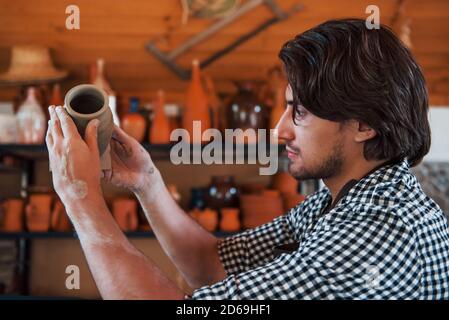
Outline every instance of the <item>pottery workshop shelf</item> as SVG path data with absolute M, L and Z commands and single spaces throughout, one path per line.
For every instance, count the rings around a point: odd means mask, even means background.
M 67 239 L 71 238 L 76 239 L 78 238 L 76 232 L 0 232 L 0 240 L 6 240 L 29 239 L 31 240 L 36 239 Z M 139 238 L 156 239 L 154 232 L 137 231 L 135 232 L 124 232 L 128 238 Z M 226 232 L 218 231 L 213 233 L 218 238 L 224 237 L 231 236 L 236 233 L 230 232 Z
M 31 144 L 0 144 L 0 156 L 7 155 L 13 156 L 18 158 L 30 160 L 35 159 L 43 159 L 48 158 L 48 152 L 45 144 L 39 144 L 35 145 Z M 142 143 L 142 145 L 151 155 L 153 159 L 166 159 L 170 157 L 170 152 L 175 143 L 167 144 L 158 144 Z M 255 145 L 248 144 L 240 145 L 233 144 L 230 148 L 223 145 L 222 150 L 223 153 L 232 151 L 236 155 L 243 150 L 245 156 L 249 154 Z M 278 143 L 277 148 L 278 154 L 281 156 L 285 155 L 285 145 Z M 190 149 L 193 154 L 196 152 L 196 146 L 190 143 Z M 202 151 L 207 144 L 202 144 L 200 150 Z M 267 150 L 269 151 L 271 146 L 267 146 Z

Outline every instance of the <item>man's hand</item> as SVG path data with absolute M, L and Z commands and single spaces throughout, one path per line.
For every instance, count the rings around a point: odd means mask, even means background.
M 49 159 L 52 172 L 53 185 L 56 192 L 66 207 L 80 202 L 80 200 L 87 201 L 95 199 L 102 196 L 100 184 L 100 161 L 97 140 L 97 130 L 99 121 L 95 119 L 90 121 L 86 129 L 85 140 L 81 138 L 73 121 L 61 106 L 49 106 L 50 119 L 46 137 L 46 142 L 49 153 Z
M 128 135 L 122 130 L 115 125 L 111 142 L 111 148 L 112 170 L 104 170 L 104 175 L 106 180 L 117 186 L 127 188 L 136 193 L 142 192 L 152 186 L 156 181 L 155 174 L 157 170 L 148 153 L 137 140 Z

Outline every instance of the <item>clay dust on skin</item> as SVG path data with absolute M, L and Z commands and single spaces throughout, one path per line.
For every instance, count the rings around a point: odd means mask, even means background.
M 86 181 L 74 179 L 69 179 L 68 172 L 68 164 L 67 160 L 68 156 L 67 157 L 68 150 L 66 153 L 62 155 L 61 160 L 61 178 L 66 182 L 69 184 L 69 194 L 72 198 L 81 200 L 82 199 L 83 199 L 87 196 L 88 190 Z

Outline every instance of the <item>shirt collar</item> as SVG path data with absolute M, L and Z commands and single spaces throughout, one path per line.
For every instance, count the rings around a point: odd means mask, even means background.
M 409 173 L 409 166 L 408 161 L 409 160 L 405 159 L 401 161 L 393 160 L 385 162 L 377 166 L 368 172 L 365 176 L 358 180 L 354 179 L 349 180 L 341 189 L 333 202 L 329 189 L 328 192 L 329 202 L 322 213 L 325 214 L 334 208 L 345 196 L 350 195 L 354 196 L 356 192 L 362 190 L 371 185 L 376 184 L 385 181 L 390 181 L 397 178 L 403 178 L 405 173 Z

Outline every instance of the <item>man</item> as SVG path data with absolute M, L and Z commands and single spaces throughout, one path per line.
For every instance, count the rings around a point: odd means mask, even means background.
M 222 240 L 205 231 L 177 206 L 166 189 L 160 173 L 140 144 L 116 127 L 112 142 L 112 170 L 104 173 L 104 178 L 116 185 L 128 188 L 135 193 L 162 247 L 194 290 L 193 299 L 449 299 L 449 229 L 444 215 L 434 201 L 426 196 L 409 168 L 419 163 L 430 147 L 430 132 L 427 118 L 428 98 L 422 73 L 408 50 L 386 27 L 367 31 L 363 20 L 341 20 L 327 22 L 301 34 L 284 45 L 279 55 L 284 64 L 289 83 L 286 93 L 287 107 L 277 126 L 279 137 L 285 139 L 292 175 L 300 180 L 322 178 L 326 186 L 284 215 L 265 225 Z M 115 223 L 107 208 L 100 189 L 100 171 L 95 121 L 90 122 L 83 141 L 73 123 L 61 108 L 50 107 L 51 121 L 47 137 L 54 187 L 64 204 L 78 234 L 91 271 L 103 298 L 183 299 L 185 295 L 130 243 Z M 277 249 L 288 248 L 292 251 L 277 254 Z

